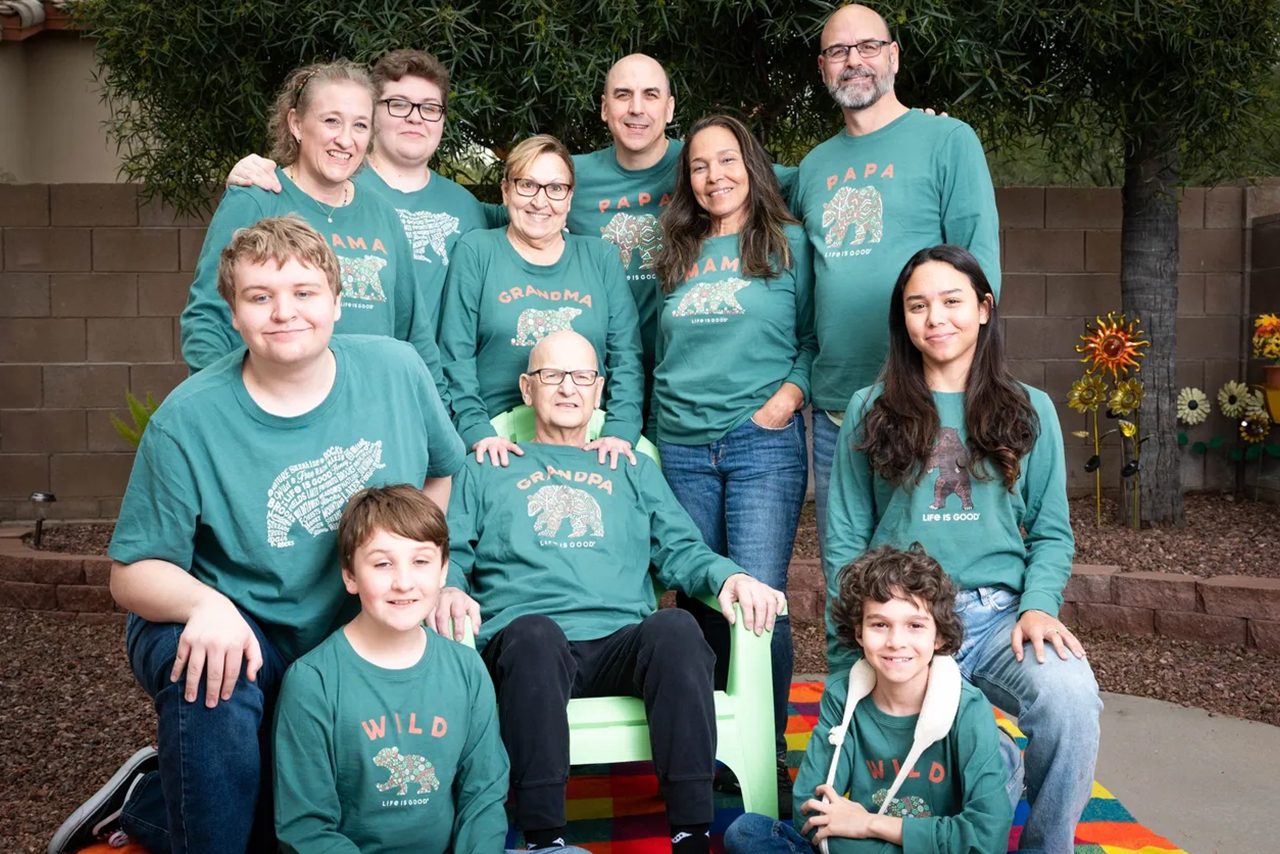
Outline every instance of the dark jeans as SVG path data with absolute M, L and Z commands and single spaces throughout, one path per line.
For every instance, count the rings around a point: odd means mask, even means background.
M 643 698 L 648 720 L 651 750 L 671 825 L 709 824 L 713 819 L 712 783 L 716 738 L 712 679 L 713 657 L 695 621 L 684 611 L 667 608 L 599 640 L 569 642 L 556 622 L 540 614 L 519 617 L 489 641 L 482 654 L 496 688 L 502 737 L 511 762 L 511 783 L 516 795 L 516 825 L 523 831 L 557 828 L 565 824 L 565 789 L 569 772 L 569 733 L 566 707 L 570 698 L 621 695 Z
M 124 807 L 120 825 L 135 841 L 154 853 L 275 851 L 276 845 L 272 807 L 271 724 L 275 701 L 286 664 L 253 620 L 241 612 L 259 640 L 264 660 L 254 683 L 242 674 L 231 697 L 210 710 L 204 706 L 204 680 L 194 703 L 184 700 L 185 680 L 169 681 L 183 625 L 168 623 L 151 623 L 131 614 L 127 625 L 126 646 L 131 668 L 141 687 L 153 698 L 157 715 L 159 771 L 146 775 Z
M 729 558 L 758 580 L 785 593 L 788 585 L 788 569 L 806 488 L 808 463 L 803 416 L 797 412 L 786 426 L 778 429 L 762 428 L 749 419 L 710 445 L 682 445 L 660 442 L 663 471 L 672 490 L 699 529 L 709 548 Z M 771 655 L 776 751 L 781 756 L 786 754 L 787 703 L 793 669 L 793 644 L 789 616 L 778 617 L 771 640 Z M 719 611 L 681 593 L 677 598 L 678 605 L 694 614 L 716 656 L 716 687 L 725 687 L 730 649 L 728 624 Z

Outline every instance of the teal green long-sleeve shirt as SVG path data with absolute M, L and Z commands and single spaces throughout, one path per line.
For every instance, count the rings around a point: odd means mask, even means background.
M 998 736 L 990 704 L 978 689 L 965 681 L 955 722 L 947 736 L 926 748 L 892 802 L 887 814 L 904 818 L 902 847 L 879 839 L 829 838 L 830 854 L 991 854 L 1006 851 L 1013 812 L 1005 787 L 1008 771 L 999 751 Z M 833 788 L 875 814 L 912 746 L 918 715 L 894 716 L 879 710 L 869 695 L 858 702 L 847 734 L 839 747 L 840 756 Z M 848 669 L 830 676 L 820 703 L 819 717 L 794 784 L 794 824 L 799 830 L 808 818 L 799 808 L 826 779 L 835 748 L 828 742 L 828 732 L 842 720 L 848 689 Z
M 531 264 L 516 252 L 503 228 L 468 233 L 456 244 L 448 276 L 440 333 L 440 345 L 457 429 L 468 449 L 485 437 L 495 435 L 489 420 L 521 402 L 518 377 L 526 368 L 531 348 L 548 333 L 572 328 L 593 344 L 601 371 L 606 377 L 606 419 L 602 435 L 621 437 L 634 444 L 640 436 L 642 384 L 640 345 L 635 305 L 615 252 L 598 240 L 567 234 L 562 257 L 551 265 Z
M 661 309 L 654 388 L 654 408 L 660 438 L 671 443 L 694 445 L 714 442 L 749 419 L 786 381 L 797 385 L 807 400 L 810 390 L 810 369 L 817 347 L 813 326 L 811 253 L 802 228 L 797 225 L 786 228 L 793 262 L 774 279 L 744 278 L 739 255 L 739 234 L 705 239 L 700 257 L 678 288 L 666 296 Z
M 695 596 L 718 593 L 728 576 L 744 570 L 707 548 L 697 528 L 672 493 L 657 465 L 641 454 L 635 466 L 622 462 L 616 470 L 598 462 L 595 452 L 568 446 L 525 442 L 523 456 L 512 456 L 507 468 L 469 459 L 455 480 L 449 509 L 450 549 L 449 585 L 465 590 L 480 604 L 482 621 L 476 640 L 480 647 L 519 616 L 537 613 L 553 618 L 571 641 L 598 639 L 642 620 L 657 608 L 649 567 L 651 563 L 662 586 Z
M 503 850 L 507 824 L 504 806 L 510 768 L 498 725 L 494 689 L 483 663 L 474 651 L 430 632 L 421 660 L 406 669 L 385 669 L 360 657 L 341 629 L 289 668 L 279 692 L 274 729 L 276 832 L 285 852 L 361 854 L 494 854 Z
M 834 597 L 838 571 L 867 550 L 886 544 L 904 549 L 917 540 L 938 561 L 960 591 L 998 585 L 1021 595 L 1019 613 L 1036 609 L 1057 616 L 1074 556 L 1074 536 L 1070 525 L 1062 433 L 1053 403 L 1043 391 L 1024 385 L 1039 422 L 1039 435 L 1022 462 L 1019 477 L 1010 493 L 992 462 L 983 461 L 987 480 L 974 476 L 965 442 L 964 393 L 932 393 L 940 421 L 938 442 L 919 483 L 891 484 L 872 472 L 866 455 L 853 449 L 860 436 L 863 416 L 880 391 L 878 386 L 860 390 L 850 401 L 837 441 L 832 470 L 823 554 L 829 601 Z M 832 670 L 853 663 L 849 652 L 836 645 L 828 608 L 828 649 Z
M 409 342 L 420 355 L 447 404 L 444 379 L 435 338 L 436 320 L 428 300 L 419 298 L 418 283 L 404 228 L 396 211 L 366 186 L 367 178 L 357 182 L 354 196 L 347 205 L 330 209 L 304 193 L 279 167 L 275 172 L 283 190 L 279 194 L 255 187 L 228 187 L 210 223 L 196 265 L 195 276 L 180 320 L 182 356 L 193 372 L 201 370 L 244 343 L 232 326 L 230 308 L 217 290 L 217 272 L 221 253 L 236 231 L 266 218 L 295 213 L 320 233 L 340 260 L 342 313 L 334 328 L 335 334 L 362 334 L 381 335 Z
M 888 299 L 902 267 L 917 250 L 943 243 L 959 244 L 976 255 L 998 298 L 1000 283 L 998 211 L 983 148 L 973 130 L 963 122 L 913 110 L 873 133 L 855 137 L 843 132 L 815 147 L 802 161 L 794 185 L 791 210 L 804 222 L 814 253 L 816 331 L 819 347 L 813 368 L 813 402 L 818 409 L 839 410 L 856 390 L 874 382 L 888 349 Z

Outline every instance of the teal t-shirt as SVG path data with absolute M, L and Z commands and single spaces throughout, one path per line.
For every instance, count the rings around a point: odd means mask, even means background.
M 886 814 L 903 818 L 903 846 L 876 839 L 830 838 L 830 854 L 901 854 L 906 851 L 934 854 L 969 854 L 973 852 L 1000 852 L 1006 850 L 1013 812 L 1005 786 L 1009 774 L 999 750 L 997 729 L 990 705 L 978 689 L 964 681 L 956 720 L 947 736 L 926 748 L 891 802 Z M 918 715 L 894 716 L 880 710 L 869 695 L 858 702 L 847 734 L 840 744 L 840 757 L 833 788 L 873 813 L 877 813 L 912 745 Z M 799 830 L 808 818 L 799 808 L 826 780 L 834 749 L 827 738 L 832 727 L 841 723 L 848 691 L 848 668 L 829 677 L 820 705 L 819 717 L 794 784 L 794 823 Z
M 677 444 L 709 444 L 743 423 L 776 392 L 783 382 L 793 382 L 809 397 L 809 372 L 817 344 L 813 331 L 812 272 L 809 247 L 802 228 L 797 225 L 786 229 L 793 260 L 775 279 L 745 278 L 740 269 L 739 234 L 704 239 L 701 254 L 681 285 L 665 297 L 659 320 L 658 363 L 655 369 L 654 406 L 660 439 Z
M 360 657 L 340 629 L 290 667 L 280 688 L 274 730 L 276 832 L 283 850 L 303 854 L 314 851 L 421 854 L 492 854 L 502 851 L 507 828 L 505 811 L 509 766 L 497 721 L 495 693 L 477 652 L 431 633 L 419 663 L 404 669 L 384 669 Z
M 1039 421 L 1039 436 L 1024 459 L 1013 493 L 1007 490 L 993 462 L 985 460 L 977 473 L 970 462 L 964 416 L 964 393 L 932 393 L 940 421 L 939 436 L 928 467 L 918 483 L 894 485 L 873 474 L 865 453 L 855 451 L 863 416 L 880 391 L 878 386 L 860 390 L 849 402 L 837 442 L 831 477 L 823 555 L 830 602 L 839 570 L 866 551 L 884 544 L 904 548 L 917 541 L 939 562 L 960 591 L 998 585 L 1021 595 L 1019 612 L 1036 609 L 1057 616 L 1074 556 L 1074 537 L 1069 520 L 1063 440 L 1057 415 L 1049 396 L 1037 389 L 1024 386 Z M 837 650 L 828 612 L 829 653 L 834 661 L 847 661 L 847 651 Z
M 573 157 L 575 180 L 573 201 L 567 220 L 567 229 L 574 234 L 602 238 L 612 244 L 622 262 L 638 313 L 644 358 L 644 377 L 652 377 L 658 308 L 662 298 L 661 288 L 653 268 L 654 262 L 663 245 L 659 217 L 669 202 L 675 186 L 678 161 L 683 142 L 669 138 L 666 152 L 654 166 L 637 170 L 624 169 L 618 161 L 614 146 Z
M 423 484 L 428 477 L 452 476 L 458 469 L 465 453 L 422 362 L 407 344 L 380 337 L 348 335 L 330 339 L 338 370 L 332 387 L 324 401 L 305 414 L 286 418 L 265 412 L 250 396 L 242 380 L 244 345 L 178 385 L 151 418 L 138 451 L 109 549 L 111 558 L 125 565 L 151 558 L 172 562 L 220 592 L 256 620 L 286 660 L 291 661 L 320 642 L 357 601 L 346 593 L 338 569 L 335 528 L 346 500 L 361 487 L 400 483 Z
M 596 453 L 569 446 L 525 442 L 523 456 L 512 456 L 506 468 L 468 459 L 455 482 L 449 510 L 450 546 L 449 585 L 468 591 L 480 604 L 483 619 L 476 640 L 480 647 L 519 616 L 537 613 L 553 618 L 571 641 L 598 639 L 642 620 L 657 608 L 649 564 L 664 587 L 698 595 L 718 593 L 727 577 L 744 570 L 707 548 L 697 528 L 672 493 L 657 465 L 641 454 L 635 466 L 622 461 L 616 470 L 598 462 Z
M 874 382 L 888 349 L 888 299 L 902 267 L 917 250 L 947 242 L 968 248 L 980 262 L 998 297 L 1000 286 L 998 215 L 986 160 L 978 138 L 967 124 L 948 117 L 931 116 L 913 110 L 878 130 L 856 138 L 843 132 L 815 147 L 802 161 L 795 182 L 792 209 L 804 222 L 814 254 L 816 332 L 819 348 L 813 367 L 813 398 L 816 408 L 839 410 L 856 390 Z
M 530 350 L 544 335 L 572 328 L 593 344 L 601 371 L 606 375 L 606 419 L 603 434 L 637 442 L 641 427 L 641 359 L 635 307 L 616 254 L 598 240 L 567 234 L 562 257 L 549 266 L 529 263 L 513 247 L 504 228 L 471 232 L 457 242 L 450 265 L 440 332 L 440 344 L 455 422 L 468 449 L 483 437 L 495 435 L 489 419 L 521 403 L 518 377 L 527 367 Z
M 467 189 L 431 170 L 429 180 L 425 187 L 409 193 L 393 188 L 367 163 L 353 179 L 358 188 L 368 190 L 392 206 L 399 218 L 410 250 L 418 288 L 418 297 L 424 309 L 437 327 L 441 300 L 451 252 L 458 239 L 467 232 L 488 227 L 485 212 L 480 203 Z
M 187 303 L 180 317 L 182 357 L 193 372 L 203 369 L 244 343 L 232 326 L 230 308 L 217 291 L 217 271 L 221 252 L 238 229 L 250 226 L 265 218 L 295 213 L 323 235 L 341 262 L 341 315 L 334 328 L 335 333 L 380 335 L 410 342 L 427 366 L 441 394 L 445 393 L 439 353 L 435 340 L 436 320 L 430 304 L 420 300 L 410 251 L 398 213 L 360 182 L 349 204 L 329 210 L 298 188 L 281 167 L 275 171 L 283 190 L 278 194 L 255 187 L 228 187 L 211 220 L 198 260 Z

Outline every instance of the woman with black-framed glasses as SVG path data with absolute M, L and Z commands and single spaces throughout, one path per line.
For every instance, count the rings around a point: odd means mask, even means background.
M 608 412 L 601 437 L 585 446 L 616 463 L 619 455 L 632 457 L 631 449 L 640 436 L 643 386 L 638 316 L 617 250 L 599 239 L 566 234 L 564 229 L 573 194 L 574 170 L 569 151 L 554 137 L 539 134 L 518 144 L 507 157 L 502 184 L 503 199 L 510 221 L 505 228 L 471 232 L 459 240 L 452 257 L 441 314 L 440 347 L 457 429 L 467 447 L 494 464 L 507 465 L 508 453 L 523 453 L 516 444 L 495 434 L 489 419 L 521 403 L 517 377 L 525 370 L 531 347 L 551 332 L 572 329 L 591 341 L 608 380 L 605 408 Z

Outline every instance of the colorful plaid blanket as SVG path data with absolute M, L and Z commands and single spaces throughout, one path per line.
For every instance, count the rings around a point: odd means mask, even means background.
M 651 763 L 641 762 L 576 768 L 568 786 L 568 841 L 598 854 L 666 854 L 670 849 L 663 804 Z M 1076 854 L 1187 854 L 1182 849 L 1138 823 L 1119 801 L 1095 780 L 1092 797 L 1076 830 Z M 793 777 L 816 723 L 822 683 L 808 682 L 792 684 L 787 739 Z M 719 840 L 725 829 L 742 811 L 740 799 L 718 794 L 712 832 L 713 852 L 723 852 Z M 1024 800 L 1018 808 L 1010 835 L 1010 849 L 1015 849 L 1029 807 Z M 84 850 L 84 854 L 146 854 L 138 845 L 119 849 L 96 845 Z M 1022 746 L 1026 739 L 1013 722 L 996 711 L 997 722 Z M 506 840 L 511 848 L 519 841 L 513 830 Z

